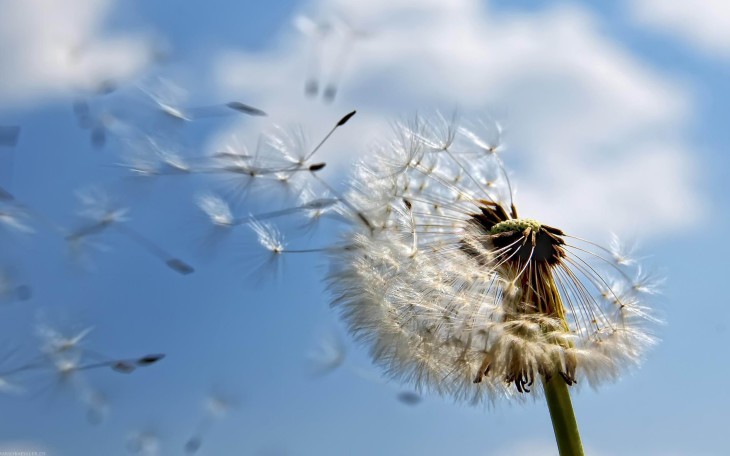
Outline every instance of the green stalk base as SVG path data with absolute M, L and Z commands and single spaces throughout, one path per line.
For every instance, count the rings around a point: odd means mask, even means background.
M 543 382 L 545 394 L 558 447 L 560 456 L 584 456 L 581 440 L 568 388 L 565 382 L 560 378 L 553 377 L 550 381 Z

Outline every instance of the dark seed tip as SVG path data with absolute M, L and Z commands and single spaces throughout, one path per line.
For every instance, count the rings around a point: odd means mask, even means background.
M 357 111 L 355 110 L 353 110 L 353 111 L 347 114 L 337 123 L 337 127 L 344 125 L 349 119 L 355 115 Z
M 166 356 L 163 354 L 150 354 L 138 359 L 136 362 L 137 365 L 142 366 L 148 366 L 157 362 L 164 358 Z
M 177 259 L 171 259 L 166 261 L 166 265 L 170 268 L 183 275 L 187 275 L 192 273 L 195 271 L 194 268 L 181 260 Z
M 187 441 L 185 445 L 185 450 L 188 454 L 192 454 L 197 452 L 201 446 L 202 442 L 202 440 L 198 437 L 193 437 Z
M 240 102 L 234 101 L 235 102 L 230 102 L 226 104 L 227 107 L 236 111 L 250 115 L 257 116 L 267 116 L 267 113 L 259 109 L 245 104 Z

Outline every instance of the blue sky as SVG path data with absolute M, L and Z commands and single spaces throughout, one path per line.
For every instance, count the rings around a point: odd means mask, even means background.
M 145 126 L 164 148 L 189 162 L 237 142 L 254 146 L 260 131 L 300 124 L 314 141 L 352 108 L 359 112 L 321 151 L 329 182 L 344 183 L 349 168 L 396 118 L 438 109 L 499 118 L 506 126 L 506 163 L 514 173 L 521 212 L 606 244 L 612 231 L 637 240 L 646 263 L 666 276 L 666 287 L 655 303 L 667 323 L 659 332 L 663 342 L 649 354 L 643 366 L 596 392 L 583 385 L 574 395 L 574 403 L 589 455 L 721 455 L 730 448 L 726 427 L 730 402 L 720 383 L 728 374 L 728 298 L 717 291 L 725 280 L 729 250 L 720 233 L 728 223 L 728 119 L 730 102 L 730 10 L 719 2 L 629 1 L 597 6 L 594 2 L 420 1 L 207 2 L 72 0 L 62 7 L 50 0 L 0 0 L 0 124 L 23 127 L 16 148 L 0 148 L 0 184 L 33 212 L 28 221 L 33 233 L 0 230 L 0 266 L 15 282 L 32 286 L 30 300 L 3 299 L 1 328 L 8 356 L 0 373 L 39 358 L 39 327 L 50 326 L 70 336 L 92 326 L 82 346 L 112 358 L 132 358 L 148 353 L 166 353 L 165 360 L 126 376 L 105 368 L 83 372 L 84 389 L 43 368 L 8 378 L 24 391 L 0 395 L 0 451 L 36 448 L 50 455 L 124 455 L 137 433 L 153 435 L 158 446 L 146 454 L 184 454 L 184 445 L 207 418 L 206 401 L 219 396 L 231 403 L 229 412 L 211 421 L 197 455 L 556 454 L 546 407 L 542 402 L 473 408 L 428 394 L 416 405 L 403 404 L 396 395 L 412 388 L 382 380 L 363 350 L 353 344 L 332 310 L 322 279 L 327 265 L 319 256 L 286 256 L 277 279 L 266 276 L 254 234 L 246 232 L 222 240 L 215 253 L 203 241 L 209 229 L 193 202 L 202 190 L 231 195 L 229 183 L 200 175 L 132 179 L 120 165 L 151 154 L 129 130 Z M 195 267 L 195 273 L 182 277 L 113 229 L 97 237 L 107 250 L 91 250 L 85 263 L 72 255 L 59 230 L 80 228 L 78 191 L 101 187 L 129 208 L 129 226 Z M 342 33 L 359 32 L 343 65 L 336 99 L 331 103 L 304 95 L 312 43 L 296 26 L 304 16 L 318 22 L 346 18 L 351 28 L 340 29 L 322 46 L 320 79 L 324 86 L 338 70 L 338 50 L 349 43 Z M 184 106 L 202 106 L 238 100 L 268 111 L 268 118 L 230 116 L 187 123 L 181 128 L 149 114 L 152 104 L 141 89 L 161 95 L 161 79 L 180 88 L 171 100 Z M 92 111 L 117 119 L 104 149 L 95 149 L 72 115 L 72 100 L 89 97 Z M 335 336 L 343 340 L 347 355 L 342 366 L 325 376 L 313 376 L 308 354 Z M 325 244 L 337 231 L 326 223 L 313 235 L 299 235 L 299 220 L 281 221 L 292 247 Z M 239 214 L 256 213 L 287 204 L 263 190 L 235 203 Z M 103 394 L 105 420 L 90 425 L 80 390 Z M 88 88 L 101 79 L 119 80 L 119 89 L 107 96 L 89 96 Z M 168 58 L 154 62 L 152 50 L 164 50 Z

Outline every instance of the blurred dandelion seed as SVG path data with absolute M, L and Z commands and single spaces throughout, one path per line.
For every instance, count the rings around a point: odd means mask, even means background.
M 133 454 L 138 454 L 144 456 L 159 456 L 161 453 L 161 441 L 158 433 L 152 430 L 145 430 L 143 431 L 134 432 L 128 439 L 126 447 L 129 452 Z
M 397 395 L 397 399 L 402 403 L 409 406 L 413 406 L 417 405 L 422 401 L 422 397 L 417 393 L 410 391 L 403 391 Z
M 214 422 L 222 419 L 237 405 L 238 401 L 228 395 L 216 392 L 207 397 L 205 401 L 204 414 L 202 418 L 198 424 L 194 433 L 186 442 L 184 448 L 187 454 L 194 454 L 201 448 L 205 435 L 209 432 Z
M 29 284 L 19 283 L 16 272 L 8 267 L 0 267 L 0 303 L 12 303 L 20 301 L 28 301 L 32 296 L 32 289 Z
M 341 15 L 337 15 L 332 20 L 317 22 L 305 16 L 298 16 L 294 21 L 294 26 L 309 39 L 309 55 L 307 59 L 306 79 L 304 88 L 306 96 L 315 97 L 321 93 L 323 101 L 327 103 L 333 102 L 339 89 L 340 82 L 357 41 L 370 36 L 368 32 L 353 27 L 351 23 Z
M 80 215 L 89 220 L 89 223 L 74 231 L 68 233 L 65 237 L 71 247 L 78 252 L 85 244 L 89 245 L 89 238 L 99 234 L 111 228 L 136 244 L 163 262 L 169 268 L 182 275 L 186 275 L 194 272 L 194 268 L 179 258 L 173 256 L 145 236 L 128 226 L 121 223 L 128 220 L 127 216 L 128 210 L 112 199 L 105 193 L 97 189 L 92 189 L 86 192 L 79 193 L 79 197 L 83 205 Z
M 174 120 L 188 122 L 201 119 L 221 116 L 238 113 L 254 116 L 266 116 L 267 114 L 262 110 L 238 101 L 231 101 L 226 103 L 214 105 L 185 108 L 181 106 L 181 102 L 185 97 L 185 91 L 170 81 L 160 77 L 157 81 L 153 81 L 149 87 L 141 85 L 140 90 L 148 97 L 159 112 Z
M 322 376 L 328 374 L 342 366 L 346 359 L 346 350 L 344 342 L 335 331 L 329 331 L 319 340 L 317 345 L 307 355 L 307 361 L 310 366 L 310 370 L 314 376 Z

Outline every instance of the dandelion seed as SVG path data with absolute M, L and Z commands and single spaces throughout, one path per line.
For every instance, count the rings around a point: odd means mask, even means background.
M 26 301 L 30 299 L 32 295 L 32 288 L 26 284 L 18 283 L 18 280 L 14 271 L 6 267 L 0 268 L 0 303 L 11 303 L 19 301 Z
M 84 394 L 82 401 L 87 405 L 87 420 L 92 424 L 96 425 L 100 424 L 105 420 L 109 413 L 109 404 L 105 396 L 98 391 L 90 390 Z
M 291 169 L 291 163 L 283 163 L 279 153 L 267 154 L 266 147 L 273 150 L 267 143 L 267 139 L 262 136 L 257 142 L 255 148 L 251 150 L 234 138 L 224 151 L 215 153 L 212 157 L 212 165 L 197 170 L 198 173 L 222 176 L 232 188 L 232 195 L 226 195 L 227 199 L 234 200 L 243 200 L 251 189 L 267 190 L 271 188 L 283 189 L 290 192 L 292 188 L 292 174 L 302 170 Z
M 306 72 L 305 90 L 305 94 L 312 97 L 317 95 L 319 91 L 319 80 L 321 53 L 321 46 L 323 41 L 332 30 L 331 24 L 324 22 L 317 23 L 305 16 L 298 16 L 294 21 L 295 27 L 302 33 L 310 39 L 310 55 L 308 61 L 308 68 Z
M 0 197 L 0 227 L 1 227 L 9 232 L 29 234 L 34 232 L 34 230 L 29 223 L 29 215 L 26 209 L 15 202 L 13 195 L 0 189 L 0 194 L 8 196 L 10 198 L 4 198 Z
M 250 224 L 251 229 L 257 234 L 259 243 L 263 247 L 274 255 L 279 255 L 284 251 L 285 247 L 284 239 L 281 232 L 273 225 L 269 223 L 255 221 Z
M 230 102 L 226 104 L 227 107 L 236 111 L 250 115 L 257 116 L 268 116 L 265 112 L 257 108 L 247 105 L 243 103 L 234 101 L 235 102 Z
M 302 190 L 299 196 L 299 207 L 304 213 L 307 218 L 306 224 L 302 227 L 308 231 L 315 229 L 323 218 L 337 218 L 340 199 L 331 197 L 329 194 L 319 195 L 314 192 L 310 186 L 305 186 Z
M 117 117 L 107 110 L 93 109 L 88 98 L 76 98 L 72 104 L 72 110 L 79 128 L 90 131 L 90 142 L 95 149 L 101 149 L 106 145 L 108 134 L 115 127 L 118 122 Z
M 140 358 L 134 359 L 109 361 L 96 364 L 92 367 L 103 367 L 107 366 L 118 372 L 127 374 L 135 371 L 137 367 L 145 367 L 153 364 L 163 359 L 165 355 L 161 354 L 154 354 L 150 355 L 146 355 Z
M 182 275 L 186 275 L 194 272 L 194 268 L 179 258 L 173 256 L 145 236 L 128 226 L 120 223 L 129 220 L 126 216 L 128 210 L 120 206 L 105 193 L 97 189 L 78 194 L 84 206 L 80 213 L 85 218 L 90 219 L 90 223 L 66 235 L 66 239 L 77 251 L 84 243 L 88 244 L 88 239 L 112 228 L 154 256 L 163 261 L 166 266 Z
M 146 94 L 160 112 L 174 120 L 187 122 L 204 118 L 221 116 L 230 114 L 236 112 L 253 116 L 266 116 L 267 114 L 262 110 L 238 101 L 233 101 L 216 105 L 183 108 L 180 101 L 186 96 L 185 91 L 170 81 L 160 78 L 150 87 L 140 87 L 141 91 Z
M 93 327 L 86 328 L 71 336 L 65 336 L 56 330 L 56 329 L 44 324 L 38 326 L 36 333 L 43 340 L 41 351 L 51 357 L 63 355 L 69 353 L 76 352 L 82 349 L 81 345 L 84 340 L 93 329 Z
M 13 383 L 7 379 L 0 377 L 0 393 L 17 395 L 23 392 L 24 388 L 18 385 Z
M 609 248 L 614 260 L 619 264 L 625 266 L 633 264 L 636 262 L 634 255 L 636 248 L 635 244 L 628 244 L 623 242 L 616 234 L 612 233 L 611 240 Z
M 161 444 L 160 438 L 157 432 L 150 430 L 134 432 L 128 439 L 127 444 L 127 450 L 133 454 L 139 454 L 143 456 L 159 456 L 161 449 L 160 450 Z
M 311 367 L 312 374 L 316 376 L 323 376 L 339 368 L 345 362 L 346 356 L 346 351 L 344 343 L 340 337 L 335 332 L 329 332 L 322 338 L 314 349 L 307 355 L 307 359 Z
M 310 38 L 310 56 L 308 60 L 307 76 L 305 83 L 305 94 L 313 97 L 319 94 L 321 85 L 323 84 L 322 95 L 324 102 L 331 102 L 335 99 L 341 79 L 356 41 L 369 36 L 367 32 L 354 28 L 344 17 L 340 16 L 331 21 L 316 22 L 304 16 L 298 16 L 294 22 L 295 26 L 306 36 Z M 332 54 L 331 63 L 328 67 L 329 72 L 325 72 L 323 62 L 327 54 Z M 321 83 L 321 79 L 326 82 Z
M 228 203 L 218 196 L 209 193 L 201 195 L 197 198 L 197 205 L 207 216 L 215 227 L 223 228 L 224 229 L 232 227 L 234 223 L 234 218 Z
M 205 406 L 204 415 L 198 425 L 194 434 L 186 441 L 184 449 L 189 454 L 194 454 L 201 448 L 204 436 L 208 433 L 214 422 L 223 418 L 237 403 L 235 399 L 219 393 L 214 393 L 205 399 Z
M 202 437 L 198 436 L 193 436 L 186 442 L 184 448 L 187 454 L 193 454 L 197 452 L 202 445 Z
M 397 399 L 404 404 L 409 406 L 413 406 L 417 405 L 422 401 L 422 397 L 417 393 L 408 391 L 404 391 L 397 395 Z

